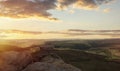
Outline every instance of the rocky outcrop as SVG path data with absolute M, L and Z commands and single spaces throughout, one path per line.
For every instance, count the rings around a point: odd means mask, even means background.
M 39 47 L 34 47 L 32 48 L 33 47 L 26 49 L 24 51 L 24 49 L 17 51 L 13 50 L 15 51 L 12 50 L 0 52 L 0 71 L 81 71 L 81 70 L 69 64 L 66 64 L 60 57 L 55 54 L 54 54 L 51 52 L 48 51 L 52 49 L 48 49 L 47 47 L 47 49 Z
M 8 52 L 4 52 L 0 53 L 0 71 L 19 71 L 23 69 L 25 67 L 30 63 L 31 63 L 32 59 L 30 53 L 26 52 L 22 52 L 12 51 L 6 51 Z
M 23 70 L 24 71 L 82 71 L 70 65 L 64 64 L 66 65 L 60 66 L 58 66 L 50 63 L 42 62 L 36 62 L 32 64 L 28 66 L 28 67 Z
M 81 70 L 69 64 L 67 64 L 61 59 L 57 57 L 59 56 L 54 56 L 54 54 L 50 55 L 49 55 L 43 58 L 42 58 L 40 62 L 36 62 L 31 64 L 26 67 L 23 71 L 81 71 Z

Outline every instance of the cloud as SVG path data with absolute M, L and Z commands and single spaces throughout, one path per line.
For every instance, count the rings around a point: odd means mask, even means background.
M 57 18 L 52 17 L 52 14 L 48 12 L 48 10 L 55 9 L 56 5 L 55 4 L 56 0 L 0 0 L 0 16 L 8 17 L 17 18 L 23 18 L 34 17 L 45 18 L 51 20 L 57 20 Z
M 98 7 L 99 5 L 104 4 L 110 3 L 110 2 L 114 0 L 0 0 L 0 16 L 3 17 L 19 18 L 25 18 L 34 17 L 47 19 L 52 20 L 58 20 L 57 18 L 52 16 L 52 14 L 48 11 L 51 10 L 56 10 L 56 8 L 59 8 L 64 9 L 62 8 L 67 8 L 72 5 L 76 8 L 85 9 L 94 9 Z M 70 12 L 73 13 L 73 11 Z
M 68 31 L 68 35 L 74 36 L 72 35 L 76 36 L 85 35 L 94 35 L 107 36 L 113 36 L 120 37 L 120 30 L 87 30 L 73 29 L 69 29 Z
M 28 31 L 16 30 L 0 30 L 0 34 L 3 33 L 10 34 L 8 33 L 19 34 L 29 34 L 33 35 L 42 34 L 42 32 L 40 32 Z
M 73 14 L 76 12 L 74 10 L 70 10 L 69 12 L 68 10 L 68 13 Z
M 108 13 L 112 10 L 109 8 L 107 8 L 103 10 L 104 13 Z
M 0 30 L 0 38 L 3 39 L 7 39 L 11 38 L 16 39 L 20 39 L 18 38 L 23 39 L 24 37 L 24 39 L 28 38 L 29 39 L 35 38 L 44 39 L 42 38 L 48 39 L 57 38 L 55 39 L 64 38 L 79 38 L 77 39 L 85 37 L 88 38 L 94 38 L 94 36 L 97 38 L 109 38 L 107 37 L 114 38 L 120 38 L 120 30 L 87 30 L 73 29 L 68 29 L 70 30 L 58 31 L 45 31 L 47 32 L 40 31 L 42 32 L 29 31 L 15 30 Z
M 116 36 L 120 36 L 120 30 L 87 30 L 73 29 L 68 29 L 70 30 L 60 31 L 54 31 L 46 32 L 44 33 L 55 34 L 61 34 L 74 36 L 72 35 L 76 36 L 75 35 L 77 36 L 86 35 L 105 35 L 109 36 L 107 35 L 114 36 L 112 35 Z
M 67 31 L 72 32 L 94 32 L 105 33 L 109 32 L 116 33 L 118 33 L 116 32 L 120 33 L 120 30 L 86 30 L 74 29 L 70 29 Z
M 58 0 L 59 2 L 58 8 L 61 9 L 67 8 L 67 7 L 72 5 L 76 8 L 84 9 L 87 10 L 91 10 L 96 8 L 100 5 L 109 3 L 115 0 Z

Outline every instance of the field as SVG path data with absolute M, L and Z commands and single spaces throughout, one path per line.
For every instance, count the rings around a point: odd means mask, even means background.
M 64 61 L 77 67 L 83 70 L 84 71 L 119 71 L 120 69 L 120 63 L 118 62 L 117 62 L 107 59 L 107 57 L 105 56 L 95 54 L 87 53 L 83 51 L 73 50 L 56 50 L 55 53 L 59 55 Z
M 72 40 L 56 41 L 49 42 L 46 44 L 50 44 L 53 45 L 55 47 L 55 51 L 54 52 L 60 56 L 64 61 L 77 67 L 83 70 L 84 71 L 119 71 L 120 69 L 120 41 L 119 39 L 107 39 L 105 40 Z

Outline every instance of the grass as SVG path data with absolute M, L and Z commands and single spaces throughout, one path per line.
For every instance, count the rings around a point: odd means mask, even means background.
M 113 61 L 108 61 L 110 60 L 106 59 L 106 56 L 94 54 L 83 52 L 85 51 L 71 50 L 55 50 L 54 52 L 58 54 L 64 61 L 75 66 L 79 68 L 83 71 L 120 71 L 120 63 L 115 62 Z

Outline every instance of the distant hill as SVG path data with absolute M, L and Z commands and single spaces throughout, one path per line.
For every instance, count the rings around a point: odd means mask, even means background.
M 79 68 L 81 68 L 82 71 L 119 71 L 120 69 L 120 62 L 117 62 L 107 59 L 107 56 L 100 55 L 96 54 L 88 53 L 83 51 L 73 50 L 55 50 L 57 51 L 53 51 L 60 56 L 65 62 L 73 65 Z
M 113 48 L 118 48 L 118 45 L 120 48 L 120 39 L 105 39 L 101 40 L 70 40 L 56 41 L 52 41 L 45 43 L 48 44 L 54 45 L 55 48 L 65 48 L 76 49 L 85 50 L 83 49 L 87 50 L 85 49 L 98 48 L 110 48 L 111 46 L 115 46 Z M 116 46 L 117 44 L 117 47 Z

